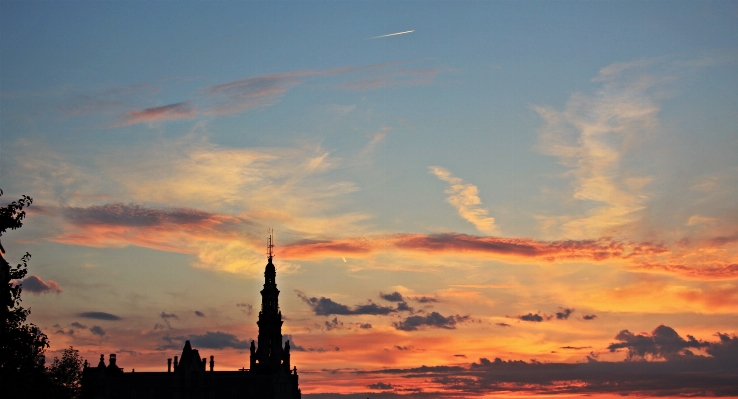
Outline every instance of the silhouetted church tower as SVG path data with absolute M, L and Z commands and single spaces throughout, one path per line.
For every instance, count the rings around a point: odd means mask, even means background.
M 288 340 L 282 346 L 282 317 L 278 302 L 279 292 L 276 283 L 276 269 L 273 263 L 273 235 L 269 234 L 267 250 L 268 261 L 264 274 L 265 282 L 261 291 L 262 303 L 258 318 L 258 343 L 252 340 L 250 351 L 250 369 L 242 368 L 236 371 L 215 371 L 215 357 L 210 355 L 209 372 L 207 368 L 207 358 L 201 358 L 198 350 L 192 348 L 190 341 L 186 341 L 180 358 L 167 359 L 167 372 L 134 372 L 124 373 L 122 368 L 117 366 L 115 353 L 110 355 L 110 366 L 105 366 L 103 355 L 97 368 L 85 366 L 81 381 L 81 399 L 122 399 L 137 398 L 178 399 L 227 399 L 231 398 L 254 399 L 301 399 L 301 393 L 296 366 L 290 371 L 290 344 Z
M 281 329 L 283 323 L 278 301 L 279 291 L 276 284 L 276 269 L 273 263 L 273 238 L 270 233 L 267 248 L 268 263 L 265 268 L 264 276 L 265 280 L 263 290 L 261 291 L 262 303 L 257 324 L 259 328 L 257 349 L 253 340 L 251 344 L 250 368 L 259 372 L 274 372 L 281 367 L 289 372 L 290 366 L 289 340 L 282 348 L 282 334 Z

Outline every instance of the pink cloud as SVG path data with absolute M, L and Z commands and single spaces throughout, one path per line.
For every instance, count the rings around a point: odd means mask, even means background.
M 19 284 L 22 285 L 23 291 L 31 293 L 38 296 L 38 295 L 50 293 L 54 293 L 58 294 L 64 292 L 61 288 L 57 283 L 52 280 L 49 280 L 45 282 L 39 277 L 34 275 L 31 275 L 22 280 L 18 281 Z
M 430 253 L 461 253 L 483 255 L 498 258 L 502 257 L 528 259 L 540 259 L 548 261 L 565 260 L 588 260 L 601 261 L 609 259 L 624 259 L 640 255 L 664 253 L 668 250 L 664 246 L 647 243 L 630 243 L 607 238 L 586 240 L 543 241 L 525 238 L 508 238 L 489 236 L 476 236 L 453 233 L 441 234 L 402 234 L 372 239 L 353 239 L 330 241 L 301 241 L 288 246 L 283 249 L 284 256 L 294 258 L 344 254 L 348 255 L 369 254 L 384 248 L 393 248 L 406 251 Z
M 154 209 L 132 204 L 109 204 L 100 206 L 93 206 L 85 208 L 67 208 L 62 211 L 63 216 L 69 223 L 64 233 L 53 237 L 52 241 L 75 245 L 98 247 L 122 247 L 128 245 L 134 245 L 172 252 L 189 253 L 197 253 L 192 244 L 195 240 L 218 241 L 238 239 L 243 226 L 251 225 L 251 222 L 242 218 L 205 212 L 188 208 Z
M 196 116 L 196 112 L 190 101 L 186 101 L 173 104 L 143 109 L 144 110 L 131 111 L 125 115 L 125 121 L 118 126 L 127 126 L 140 123 L 149 122 L 165 121 L 183 119 L 192 119 Z

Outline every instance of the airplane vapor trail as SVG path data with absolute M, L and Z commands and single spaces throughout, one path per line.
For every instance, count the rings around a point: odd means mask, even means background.
M 400 32 L 384 35 L 373 37 L 371 38 L 373 39 L 387 37 L 399 35 L 406 34 L 414 32 L 414 30 L 411 30 L 407 31 Z

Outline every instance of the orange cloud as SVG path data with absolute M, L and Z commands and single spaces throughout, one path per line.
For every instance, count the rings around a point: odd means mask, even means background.
M 693 266 L 688 266 L 681 264 L 670 265 L 666 264 L 640 264 L 630 268 L 633 270 L 667 274 L 676 274 L 687 278 L 703 280 L 710 280 L 733 279 L 738 278 L 738 264 L 733 263 L 714 266 L 701 266 L 697 265 Z
M 616 258 L 627 258 L 642 255 L 663 253 L 669 251 L 664 246 L 648 243 L 630 243 L 606 238 L 591 240 L 542 241 L 524 238 L 507 238 L 488 236 L 476 236 L 453 233 L 443 233 L 441 234 L 400 234 L 370 239 L 349 239 L 333 241 L 302 241 L 288 245 L 283 250 L 283 256 L 290 258 L 311 258 L 325 255 L 354 254 L 369 254 L 384 249 L 392 248 L 401 250 L 440 253 L 462 253 L 499 258 L 503 257 L 510 258 L 537 259 L 549 261 L 562 260 L 590 260 L 599 261 Z
M 121 247 L 133 245 L 173 252 L 188 253 L 196 253 L 196 241 L 218 241 L 243 240 L 245 227 L 252 226 L 253 222 L 237 217 L 217 214 L 186 208 L 153 209 L 137 205 L 109 204 L 101 206 L 93 206 L 85 208 L 63 208 L 60 212 L 69 223 L 65 228 L 65 232 L 52 238 L 52 241 L 68 244 L 98 247 Z
M 417 233 L 328 240 L 304 240 L 292 243 L 281 249 L 282 256 L 289 259 L 309 259 L 346 256 L 359 257 L 398 250 L 424 254 L 474 256 L 507 261 L 542 261 L 617 262 L 631 271 L 670 275 L 682 278 L 698 280 L 722 280 L 738 278 L 738 264 L 729 260 L 705 260 L 699 249 L 675 254 L 671 248 L 664 244 L 648 242 L 632 242 L 605 237 L 600 239 L 547 241 L 524 238 L 467 235 L 454 233 L 428 234 Z

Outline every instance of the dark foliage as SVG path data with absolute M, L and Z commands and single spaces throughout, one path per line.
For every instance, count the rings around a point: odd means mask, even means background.
M 77 350 L 72 347 L 63 350 L 61 358 L 55 357 L 47 371 L 48 376 L 51 381 L 55 398 L 78 398 L 81 391 L 81 381 L 84 361 Z
M 0 257 L 0 293 L 2 301 L 0 308 L 0 373 L 0 385 L 5 393 L 10 393 L 9 397 L 42 397 L 48 392 L 49 382 L 46 377 L 44 363 L 44 352 L 49 345 L 47 336 L 35 325 L 24 323 L 31 312 L 20 305 L 22 286 L 14 284 L 13 280 L 19 280 L 26 276 L 30 254 L 26 253 L 21 259 L 21 263 L 13 267 L 2 257 Z M 0 208 L 0 237 L 8 230 L 14 230 L 20 228 L 25 215 L 23 208 L 31 205 L 32 201 L 30 197 L 24 196 L 20 199 Z M 0 243 L 0 251 L 5 252 Z
M 0 328 L 0 388 L 5 398 L 47 398 L 70 399 L 79 397 L 79 386 L 83 361 L 78 352 L 71 347 L 63 351 L 61 359 L 55 357 L 49 369 L 45 367 L 45 352 L 49 345 L 48 337 L 34 324 L 25 322 L 31 310 L 21 307 L 22 285 L 17 283 L 26 276 L 30 254 L 26 253 L 21 259 L 21 263 L 13 267 L 5 260 L 4 256 L 0 256 Z M 8 230 L 14 230 L 22 227 L 26 214 L 23 208 L 29 207 L 33 201 L 30 197 L 24 195 L 20 199 L 0 208 L 0 238 Z M 0 243 L 0 252 L 6 252 Z M 0 197 L 4 193 L 0 189 Z

